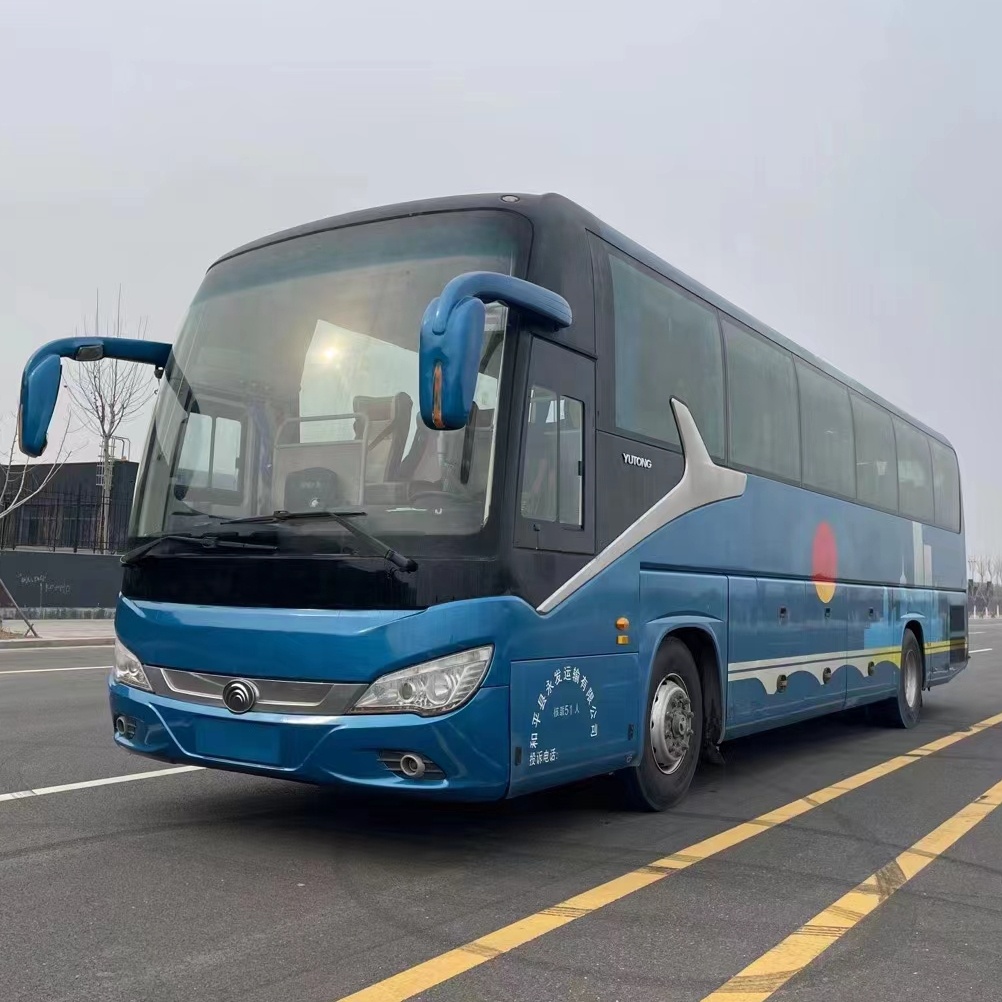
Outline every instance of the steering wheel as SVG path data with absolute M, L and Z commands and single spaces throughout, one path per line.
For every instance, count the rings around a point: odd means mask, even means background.
M 320 508 L 336 507 L 341 504 L 345 493 L 341 479 L 335 471 L 320 466 L 292 472 L 286 479 L 284 500 L 286 508 L 290 511 L 299 511 Z

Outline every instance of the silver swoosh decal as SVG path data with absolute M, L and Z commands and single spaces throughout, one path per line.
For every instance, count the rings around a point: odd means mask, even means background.
M 683 476 L 677 485 L 650 508 L 574 575 L 538 606 L 537 611 L 542 615 L 552 611 L 616 560 L 653 533 L 684 514 L 713 503 L 740 496 L 744 493 L 747 477 L 744 473 L 716 465 L 710 457 L 693 418 L 687 406 L 676 398 L 671 398 L 671 405 L 679 431 L 685 462 Z

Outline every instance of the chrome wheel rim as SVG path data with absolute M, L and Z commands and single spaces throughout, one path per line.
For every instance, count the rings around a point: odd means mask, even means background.
M 692 722 L 693 714 L 690 697 L 683 681 L 679 676 L 672 674 L 663 679 L 656 690 L 652 704 L 650 718 L 650 736 L 654 760 L 660 771 L 668 776 L 679 769 L 688 754 L 692 738 Z
M 917 707 L 920 689 L 920 674 L 918 658 L 915 650 L 911 649 L 906 653 L 904 671 L 904 687 L 906 703 L 911 708 Z

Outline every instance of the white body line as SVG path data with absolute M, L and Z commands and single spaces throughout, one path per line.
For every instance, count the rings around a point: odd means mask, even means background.
M 671 404 L 679 431 L 685 462 L 684 472 L 678 484 L 551 595 L 540 604 L 536 611 L 547 615 L 617 559 L 668 523 L 694 510 L 719 501 L 742 496 L 748 479 L 745 474 L 715 464 L 710 457 L 689 409 L 680 401 L 673 398 Z
M 198 766 L 178 766 L 164 769 L 117 776 L 100 779 L 0 794 L 0 802 L 18 800 L 111 785 L 164 777 L 195 771 L 203 771 L 204 767 Z
M 728 683 L 757 679 L 769 694 L 776 694 L 778 679 L 782 676 L 801 672 L 810 674 L 823 684 L 825 670 L 829 669 L 833 675 L 840 667 L 854 667 L 864 676 L 870 664 L 885 661 L 897 662 L 900 658 L 900 648 L 887 646 L 861 650 L 813 654 L 799 658 L 782 658 L 732 663 L 728 664 Z M 950 649 L 950 641 L 932 641 L 925 646 L 926 653 L 942 653 Z M 972 650 L 969 654 L 980 653 Z
M 797 666 L 806 669 L 815 662 L 824 664 L 839 658 L 846 664 L 867 658 L 871 660 L 878 656 L 884 657 L 900 653 L 900 647 L 886 647 L 877 648 L 812 654 L 801 657 L 790 657 L 748 661 L 728 664 L 728 674 L 742 673 L 764 668 Z
M 870 663 L 901 656 L 874 652 L 860 657 L 848 658 L 844 655 L 834 654 L 813 656 L 805 661 L 785 660 L 768 667 L 746 667 L 741 663 L 728 665 L 728 683 L 758 680 L 769 695 L 777 694 L 779 677 L 801 673 L 811 674 L 820 684 L 825 684 L 824 675 L 827 669 L 831 676 L 842 667 L 851 666 L 856 668 L 862 675 L 866 675 Z

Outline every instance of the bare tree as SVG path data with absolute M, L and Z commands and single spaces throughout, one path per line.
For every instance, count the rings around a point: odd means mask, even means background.
M 0 522 L 40 493 L 58 472 L 73 452 L 66 445 L 70 434 L 71 422 L 67 420 L 61 433 L 58 446 L 51 462 L 46 464 L 31 464 L 26 461 L 27 457 L 20 456 L 17 447 L 17 418 L 12 421 L 13 429 L 10 436 L 10 443 L 4 454 L 6 460 L 3 471 L 3 483 L 0 489 Z M 32 475 L 36 469 L 43 470 L 40 478 Z M 15 456 L 20 457 L 23 461 L 15 464 Z
M 68 370 L 68 386 L 75 411 L 86 428 L 97 435 L 100 447 L 99 483 L 102 489 L 98 539 L 100 548 L 105 548 L 107 541 L 116 449 L 118 443 L 125 443 L 117 434 L 123 423 L 142 409 L 155 393 L 155 383 L 149 366 L 113 359 L 104 359 L 98 362 L 76 364 Z M 83 336 L 126 337 L 144 339 L 147 334 L 147 321 L 142 317 L 130 333 L 122 309 L 121 287 L 119 289 L 114 315 L 106 320 L 103 335 L 101 329 L 100 295 L 97 296 L 92 330 L 84 320 Z
M 6 530 L 6 522 L 15 512 L 42 492 L 73 453 L 67 446 L 72 424 L 68 418 L 59 437 L 59 442 L 51 461 L 45 464 L 29 464 L 26 457 L 19 455 L 17 448 L 17 419 L 16 414 L 11 421 L 12 430 L 10 435 L 9 446 L 2 454 L 5 461 L 3 469 L 3 481 L 0 490 L 0 534 Z M 21 611 L 1 578 L 0 588 L 15 606 L 19 614 L 27 625 L 30 633 L 35 633 L 34 628 Z M 15 463 L 15 458 L 19 458 L 21 462 Z
M 988 591 L 990 574 L 990 568 L 988 559 L 981 555 L 976 555 L 971 558 L 972 574 L 975 582 L 974 597 L 974 613 L 977 617 L 979 606 L 983 606 L 987 616 Z

